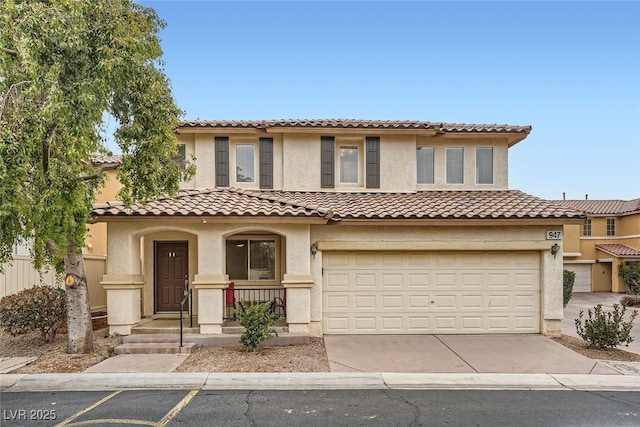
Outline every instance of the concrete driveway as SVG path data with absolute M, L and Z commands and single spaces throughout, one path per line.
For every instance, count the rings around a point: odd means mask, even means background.
M 331 372 L 337 372 L 477 373 L 613 374 L 619 374 L 604 363 L 583 356 L 542 335 L 333 335 L 328 335 L 324 337 Z M 609 293 L 576 293 L 565 309 L 565 318 L 562 323 L 562 334 L 577 336 L 574 323 L 580 310 L 591 308 L 600 303 L 607 309 L 612 309 L 612 304 L 619 301 L 621 295 Z M 619 347 L 625 350 L 640 353 L 640 321 L 636 321 L 633 333 L 635 340 L 629 347 Z
M 324 338 L 331 372 L 384 372 L 425 373 L 512 373 L 619 374 L 597 361 L 585 357 L 541 335 L 329 335 Z

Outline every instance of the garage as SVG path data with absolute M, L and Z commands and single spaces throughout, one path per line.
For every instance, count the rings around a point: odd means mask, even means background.
M 421 252 L 336 252 L 323 253 L 323 334 L 462 334 L 485 333 L 540 333 L 540 253 L 536 251 L 492 252 L 481 251 Z
M 591 264 L 565 264 L 564 268 L 571 271 L 575 272 L 575 279 L 573 288 L 573 292 L 591 292 Z

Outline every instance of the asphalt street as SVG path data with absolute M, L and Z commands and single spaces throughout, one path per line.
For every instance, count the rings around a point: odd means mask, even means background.
M 640 426 L 640 392 L 525 391 L 393 390 L 253 391 L 127 390 L 123 391 L 83 392 L 57 392 L 3 393 L 1 397 L 1 426 L 88 426 L 135 425 L 168 426 L 288 426 L 293 425 L 316 426 L 376 425 L 387 426 Z

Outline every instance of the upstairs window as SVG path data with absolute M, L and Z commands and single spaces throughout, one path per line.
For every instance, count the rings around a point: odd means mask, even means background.
M 359 180 L 358 179 L 359 172 L 358 159 L 359 157 L 357 145 L 345 145 L 339 147 L 340 171 L 340 184 L 358 184 Z
M 476 148 L 476 184 L 493 184 L 493 148 L 489 147 Z
M 255 146 L 252 144 L 238 144 L 236 147 L 236 182 L 241 183 L 255 182 Z
M 592 234 L 592 220 L 588 218 L 589 219 L 586 219 L 583 225 L 583 236 L 591 236 Z
M 606 235 L 609 236 L 615 236 L 615 218 L 607 218 L 606 221 Z
M 178 152 L 176 156 L 173 159 L 181 168 L 184 171 L 186 168 L 186 145 L 184 144 L 179 144 L 178 147 Z
M 464 149 L 460 147 L 453 147 L 449 148 L 446 148 L 446 180 L 447 184 L 462 184 L 464 181 Z
M 434 184 L 434 147 L 426 147 L 417 147 L 416 160 L 417 158 L 417 184 Z

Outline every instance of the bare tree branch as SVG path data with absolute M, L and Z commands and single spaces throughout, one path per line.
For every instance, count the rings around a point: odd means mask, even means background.
M 18 55 L 18 51 L 16 50 L 11 49 L 4 47 L 0 47 L 0 51 L 1 50 L 6 53 L 13 56 L 17 57 Z

